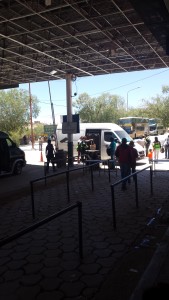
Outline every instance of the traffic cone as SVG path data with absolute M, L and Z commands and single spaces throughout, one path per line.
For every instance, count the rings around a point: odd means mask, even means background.
M 41 150 L 40 161 L 41 162 L 43 162 L 43 155 Z

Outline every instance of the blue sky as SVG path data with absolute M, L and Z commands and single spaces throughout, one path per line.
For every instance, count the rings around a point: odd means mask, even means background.
M 92 97 L 97 97 L 105 92 L 109 92 L 111 94 L 115 94 L 121 96 L 127 103 L 127 94 L 128 96 L 128 103 L 129 107 L 137 107 L 142 105 L 142 99 L 149 99 L 157 95 L 162 93 L 162 86 L 165 85 L 169 86 L 169 68 L 162 68 L 164 69 L 159 69 L 144 71 L 131 72 L 89 77 L 77 78 L 75 82 L 72 82 L 72 94 L 77 93 L 77 96 L 72 98 L 73 101 L 81 94 L 85 92 L 89 94 Z M 52 118 L 48 85 L 48 82 L 43 82 L 39 83 L 31 83 L 31 94 L 37 96 L 41 110 L 39 115 L 36 120 L 50 124 L 52 124 Z M 54 110 L 57 122 L 59 115 L 63 115 L 67 114 L 66 99 L 66 80 L 58 80 L 56 81 L 50 81 L 51 98 L 54 106 Z M 23 84 L 18 88 L 29 90 L 29 84 Z

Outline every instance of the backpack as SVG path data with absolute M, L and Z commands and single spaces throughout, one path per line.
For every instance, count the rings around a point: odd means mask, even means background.
M 109 147 L 107 147 L 106 151 L 108 156 L 111 156 L 111 148 Z
M 146 137 L 145 140 L 146 144 L 149 145 L 150 145 L 151 141 L 149 137 Z

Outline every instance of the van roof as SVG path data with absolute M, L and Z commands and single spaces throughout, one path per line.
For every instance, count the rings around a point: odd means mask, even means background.
M 123 130 L 120 126 L 114 123 L 81 123 L 80 121 L 79 126 L 80 124 L 80 129 L 89 129 L 87 128 L 95 129 L 110 130 Z M 57 125 L 57 128 L 58 130 L 62 128 L 62 123 L 61 123 Z
M 8 134 L 4 132 L 0 131 L 0 138 L 7 138 L 8 136 Z
M 95 129 L 110 130 L 117 130 L 121 129 L 122 131 L 122 128 L 118 125 L 114 123 L 80 123 L 80 128 L 86 128 L 86 129 L 90 128 Z

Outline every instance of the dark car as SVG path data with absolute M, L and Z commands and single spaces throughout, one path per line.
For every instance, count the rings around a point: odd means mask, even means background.
M 14 174 L 18 175 L 21 174 L 23 166 L 24 168 L 26 164 L 25 155 L 24 151 L 22 150 L 12 141 L 7 133 L 0 131 L 0 176 Z

